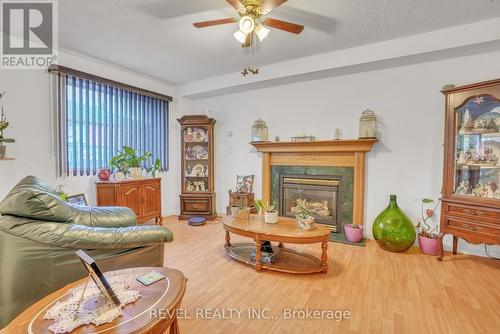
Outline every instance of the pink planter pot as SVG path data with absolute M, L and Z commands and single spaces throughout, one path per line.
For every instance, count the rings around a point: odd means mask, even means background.
M 436 255 L 439 253 L 438 238 L 434 239 L 422 236 L 423 235 L 418 235 L 418 239 L 419 245 L 423 253 L 430 255 Z
M 356 243 L 360 242 L 363 238 L 363 227 L 362 225 L 358 225 L 359 228 L 354 228 L 352 224 L 348 224 L 344 225 L 344 230 L 346 238 L 349 242 Z

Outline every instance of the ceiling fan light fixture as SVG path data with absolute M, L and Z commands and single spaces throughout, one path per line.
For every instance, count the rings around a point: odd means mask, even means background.
M 255 27 L 255 32 L 261 43 L 268 35 L 270 31 L 270 29 L 266 28 L 264 25 L 260 24 Z
M 242 44 L 244 44 L 246 40 L 247 36 L 248 35 L 240 30 L 237 30 L 233 35 L 237 41 L 241 43 Z
M 255 26 L 255 22 L 253 18 L 247 15 L 240 18 L 239 25 L 240 31 L 246 34 L 247 34 L 251 33 L 254 30 Z

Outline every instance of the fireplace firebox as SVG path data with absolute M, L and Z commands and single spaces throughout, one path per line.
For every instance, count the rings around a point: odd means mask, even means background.
M 316 222 L 328 225 L 332 230 L 332 232 L 336 232 L 340 222 L 340 188 L 341 177 L 326 175 L 310 175 L 288 174 L 280 174 L 280 196 L 279 211 L 281 216 L 295 217 L 300 211 L 300 206 L 304 207 L 314 215 Z

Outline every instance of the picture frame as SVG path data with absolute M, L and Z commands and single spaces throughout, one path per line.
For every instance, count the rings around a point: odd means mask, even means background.
M 86 199 L 85 194 L 81 193 L 79 194 L 78 194 L 70 196 L 67 197 L 67 202 L 71 204 L 83 206 L 88 206 L 88 203 Z
M 78 256 L 96 285 L 103 295 L 111 301 L 117 306 L 122 305 L 116 294 L 104 276 L 102 272 L 97 264 L 94 259 L 87 254 L 81 250 L 77 250 L 76 255 Z

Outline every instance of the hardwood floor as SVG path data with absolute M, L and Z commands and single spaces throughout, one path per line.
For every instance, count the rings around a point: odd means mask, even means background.
M 301 276 L 265 272 L 258 273 L 252 268 L 229 258 L 223 248 L 225 235 L 220 222 L 208 222 L 205 226 L 191 227 L 173 217 L 168 217 L 163 223 L 174 232 L 174 241 L 166 246 L 166 266 L 182 270 L 188 279 L 187 289 L 181 308 L 185 309 L 185 317 L 178 320 L 182 334 L 192 333 L 362 333 L 497 333 L 500 326 L 500 261 L 484 258 L 464 255 L 446 256 L 443 262 L 438 262 L 436 258 L 422 254 L 416 247 L 404 253 L 392 253 L 381 250 L 374 241 L 368 241 L 366 247 L 359 247 L 330 242 L 328 250 L 329 273 Z M 322 319 L 285 319 L 284 309 L 300 311 L 311 310 L 349 311 L 351 315 L 348 320 Z M 289 245 L 295 248 L 303 249 L 320 256 L 322 248 L 317 245 Z M 251 319 L 247 313 L 254 308 L 263 310 L 264 315 L 274 317 L 270 319 Z M 224 315 L 228 318 L 231 308 L 242 312 L 239 318 L 235 310 L 232 319 L 219 319 Z M 231 242 L 246 241 L 250 240 L 231 234 Z M 201 311 L 214 313 L 206 319 L 202 319 Z

